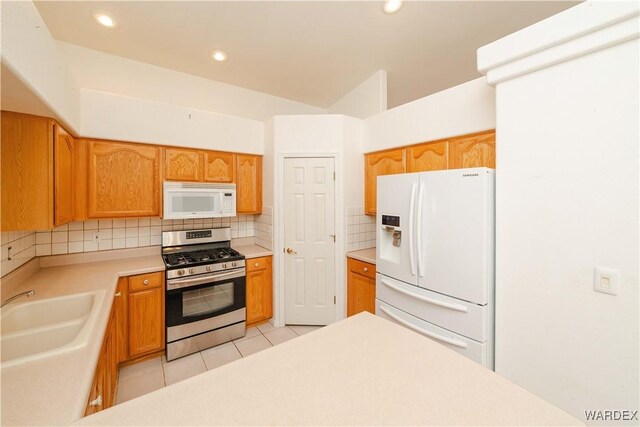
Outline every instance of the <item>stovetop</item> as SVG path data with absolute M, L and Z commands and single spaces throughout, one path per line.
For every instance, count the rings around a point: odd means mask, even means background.
M 244 256 L 232 248 L 224 247 L 220 247 L 216 248 L 189 251 L 187 250 L 178 252 L 163 254 L 164 261 L 167 267 L 178 267 L 217 263 L 244 259 Z

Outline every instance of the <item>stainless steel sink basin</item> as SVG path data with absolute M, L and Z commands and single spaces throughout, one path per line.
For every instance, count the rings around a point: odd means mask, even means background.
M 90 333 L 97 320 L 106 292 L 102 290 L 53 298 L 13 305 L 3 308 L 0 317 L 1 332 L 0 337 L 1 348 L 0 361 L 3 368 L 75 350 L 84 346 L 89 342 Z

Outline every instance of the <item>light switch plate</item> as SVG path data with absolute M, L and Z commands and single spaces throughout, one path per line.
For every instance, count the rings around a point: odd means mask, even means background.
M 596 266 L 594 276 L 594 291 L 614 295 L 618 295 L 620 276 L 620 271 L 618 270 Z

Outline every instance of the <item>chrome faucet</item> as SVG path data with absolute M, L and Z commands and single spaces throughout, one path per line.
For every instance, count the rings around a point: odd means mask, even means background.
M 18 294 L 11 297 L 5 301 L 1 303 L 0 308 L 4 307 L 5 305 L 14 300 L 22 296 L 30 297 L 34 295 L 35 294 L 35 290 L 30 290 Z

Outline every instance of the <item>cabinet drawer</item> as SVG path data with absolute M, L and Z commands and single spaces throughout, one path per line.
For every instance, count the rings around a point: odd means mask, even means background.
M 136 292 L 162 286 L 162 272 L 155 272 L 157 273 L 141 274 L 143 275 L 131 276 L 129 279 L 129 292 Z
M 375 279 L 376 273 L 376 268 L 375 264 L 366 263 L 352 258 L 348 258 L 348 268 L 351 272 L 363 275 L 370 278 Z
M 268 257 L 260 257 L 258 258 L 246 259 L 246 271 L 249 272 L 264 270 L 267 267 Z

